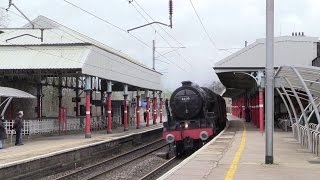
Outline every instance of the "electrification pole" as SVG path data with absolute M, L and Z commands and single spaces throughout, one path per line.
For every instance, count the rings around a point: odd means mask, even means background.
M 266 119 L 266 145 L 265 164 L 273 164 L 273 138 L 274 110 L 274 57 L 274 50 L 273 52 L 274 46 L 274 0 L 266 0 L 266 70 L 265 68 L 266 76 L 266 86 L 265 84 L 266 90 Z
M 153 55 L 152 53 L 153 57 L 153 70 L 155 70 L 155 40 L 153 40 Z

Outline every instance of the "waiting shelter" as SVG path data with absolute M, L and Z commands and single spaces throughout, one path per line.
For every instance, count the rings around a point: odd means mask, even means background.
M 19 100 L 11 102 L 4 117 L 10 121 L 14 118 L 13 113 L 19 109 L 23 109 L 26 117 L 32 125 L 30 125 L 30 133 L 43 133 L 55 131 L 61 132 L 71 130 L 79 130 L 85 127 L 86 137 L 91 137 L 91 129 L 107 129 L 110 134 L 113 127 L 121 125 L 127 131 L 130 124 L 140 128 L 141 110 L 141 101 L 147 101 L 148 118 L 147 125 L 150 119 L 155 123 L 159 117 L 162 122 L 162 88 L 160 82 L 162 74 L 140 63 L 127 55 L 71 29 L 43 16 L 39 16 L 30 23 L 21 28 L 12 28 L 0 29 L 0 86 L 11 87 L 25 91 L 37 97 L 35 100 Z

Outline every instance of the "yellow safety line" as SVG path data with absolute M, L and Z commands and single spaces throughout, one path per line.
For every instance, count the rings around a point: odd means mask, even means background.
M 244 124 L 243 123 L 244 128 L 243 129 L 241 141 L 240 145 L 233 159 L 232 164 L 231 164 L 229 169 L 225 177 L 225 180 L 233 180 L 234 175 L 237 169 L 240 159 L 242 153 L 245 147 L 246 139 L 246 128 Z

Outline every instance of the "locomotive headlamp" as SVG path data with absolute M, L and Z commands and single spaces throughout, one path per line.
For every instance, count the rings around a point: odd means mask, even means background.
M 186 121 L 185 125 L 185 129 L 189 128 L 188 127 L 188 123 Z

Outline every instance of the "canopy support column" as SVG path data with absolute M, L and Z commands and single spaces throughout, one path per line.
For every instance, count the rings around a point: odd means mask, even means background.
M 157 122 L 157 97 L 156 93 L 157 95 L 156 91 L 153 91 L 153 124 L 157 124 L 156 120 Z
M 308 149 L 311 150 L 312 142 L 310 132 L 309 125 L 306 121 L 307 121 L 307 117 L 305 113 L 304 108 L 299 97 L 297 93 L 293 87 L 291 83 L 288 79 L 284 77 L 284 78 L 289 85 L 292 91 L 293 92 L 296 99 L 300 108 L 302 114 L 304 118 L 305 122 L 305 125 L 307 129 L 307 134 L 308 132 L 307 136 L 308 140 Z
M 260 128 L 260 132 L 263 132 L 264 130 L 264 91 L 261 87 L 259 90 L 259 105 L 258 103 L 259 111 L 259 116 Z
M 136 129 L 140 129 L 140 93 L 139 89 L 137 89 L 136 104 Z
M 162 92 L 160 92 L 160 123 L 163 123 L 162 117 L 163 119 L 162 115 L 163 117 L 163 101 Z
M 150 110 L 149 95 L 149 90 L 146 90 L 145 93 L 147 103 L 146 106 L 147 115 L 146 116 L 146 127 L 150 126 L 149 125 L 150 116 L 149 112 L 150 114 Z
M 296 74 L 302 84 L 304 88 L 306 93 L 307 93 L 309 100 L 311 103 L 314 109 L 317 119 L 318 123 L 319 124 L 320 124 L 320 119 L 319 110 L 318 110 L 314 100 L 311 93 L 309 89 L 305 83 L 299 72 L 298 72 L 296 68 L 292 67 L 291 67 Z M 319 125 L 318 126 L 316 130 L 319 131 L 320 127 Z
M 127 104 L 128 90 L 128 86 L 126 83 L 124 86 L 124 96 L 123 94 L 124 98 L 124 131 L 128 131 L 129 130 L 128 125 L 128 117 Z
M 91 78 L 90 76 L 86 76 L 85 79 L 85 84 L 86 100 L 86 119 L 85 134 L 85 138 L 91 138 L 91 104 L 90 100 L 91 92 L 91 86 L 92 88 L 91 84 L 92 80 L 91 82 Z
M 109 81 L 107 83 L 107 133 L 110 134 L 112 133 L 112 103 L 111 99 L 112 91 L 112 83 L 113 82 Z
M 297 117 L 298 117 L 294 106 L 292 102 L 290 97 L 289 96 L 287 92 L 283 86 L 282 84 L 281 87 L 281 88 L 284 93 L 285 94 L 290 105 L 295 118 L 295 122 L 297 125 L 297 129 L 298 133 L 299 135 L 300 134 L 300 130 L 298 126 L 299 126 L 300 122 L 299 122 Z M 301 137 L 298 135 L 298 142 L 301 143 Z
M 289 115 L 290 121 L 293 126 L 293 121 L 291 112 L 289 107 L 284 97 L 280 91 L 279 88 L 276 88 L 276 89 L 282 100 L 286 108 Z

